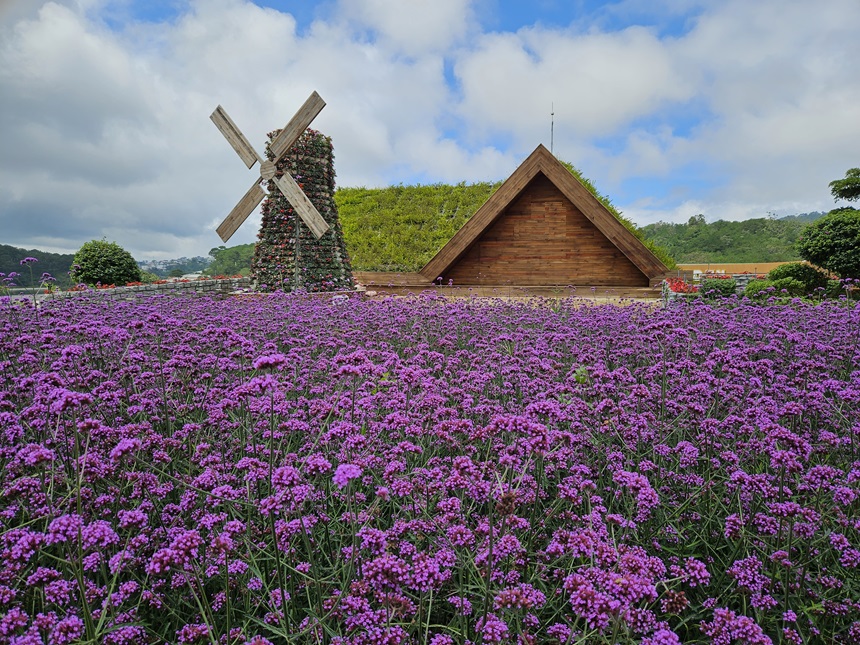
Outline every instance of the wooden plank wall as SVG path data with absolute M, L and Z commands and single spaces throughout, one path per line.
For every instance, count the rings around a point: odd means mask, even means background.
M 538 174 L 525 189 L 443 277 L 443 283 L 486 285 L 582 285 L 648 287 L 649 279 L 620 251 L 542 174 Z

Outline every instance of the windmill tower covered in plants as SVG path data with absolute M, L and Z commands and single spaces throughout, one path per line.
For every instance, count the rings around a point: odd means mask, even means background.
M 288 200 L 274 185 L 274 181 L 270 179 L 269 193 L 262 205 L 262 223 L 252 262 L 252 272 L 259 289 L 293 291 L 297 289 L 313 292 L 354 289 L 350 263 L 334 198 L 335 176 L 331 138 L 308 128 L 294 145 L 276 164 L 278 173 L 290 174 L 328 225 L 328 231 L 317 238 Z M 268 146 L 267 154 L 271 160 L 275 157 Z M 270 133 L 270 141 L 275 139 L 279 132 Z
M 326 104 L 315 91 L 283 129 L 270 133 L 266 152 L 268 159 L 264 160 L 251 145 L 220 105 L 210 117 L 249 169 L 259 162 L 260 175 L 216 231 L 225 243 L 264 198 L 263 221 L 252 263 L 252 274 L 259 289 L 293 291 L 300 289 L 316 292 L 349 289 L 354 287 L 350 265 L 334 199 L 334 180 L 333 153 L 331 139 L 307 127 Z M 261 180 L 267 180 L 268 194 L 259 186 Z

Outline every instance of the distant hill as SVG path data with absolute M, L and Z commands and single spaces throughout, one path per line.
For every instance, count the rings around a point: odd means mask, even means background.
M 38 286 L 43 273 L 49 273 L 57 280 L 57 284 L 63 288 L 71 285 L 68 273 L 74 260 L 74 254 L 58 254 L 32 249 L 28 250 L 6 245 L 0 244 L 0 272 L 8 275 L 13 272 L 22 274 L 15 281 L 15 285 L 23 287 Z M 39 261 L 31 265 L 32 269 L 32 281 L 30 271 L 27 266 L 21 266 L 20 261 L 28 257 L 34 257 Z
M 707 223 L 702 215 L 692 217 L 687 223 L 673 224 L 661 222 L 643 227 L 643 233 L 657 244 L 665 248 L 678 263 L 723 263 L 768 262 L 799 260 L 794 244 L 806 226 L 825 214 L 814 212 L 778 218 L 758 218 L 741 221 L 718 221 Z
M 805 213 L 796 215 L 786 216 L 779 218 L 781 220 L 798 221 L 806 223 L 810 223 L 822 217 L 828 213 L 822 212 L 816 212 Z

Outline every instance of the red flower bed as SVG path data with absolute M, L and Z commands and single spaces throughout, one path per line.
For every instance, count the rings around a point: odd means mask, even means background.
M 667 278 L 666 281 L 671 291 L 675 293 L 694 293 L 698 291 L 698 287 L 690 284 L 681 278 Z

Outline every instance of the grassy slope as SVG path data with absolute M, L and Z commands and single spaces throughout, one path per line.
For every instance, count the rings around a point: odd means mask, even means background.
M 423 267 L 489 197 L 499 184 L 483 183 L 468 185 L 462 183 L 455 186 L 440 184 L 424 186 L 396 186 L 382 189 L 342 188 L 336 192 L 335 197 L 354 271 L 416 271 Z

